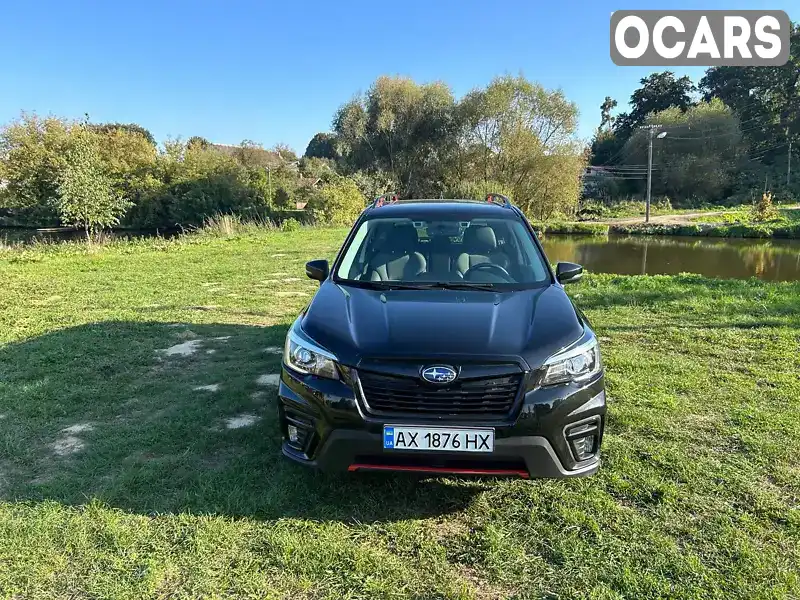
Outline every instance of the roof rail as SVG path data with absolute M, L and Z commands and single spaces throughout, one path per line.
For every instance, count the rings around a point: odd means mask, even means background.
M 384 194 L 375 199 L 372 204 L 372 208 L 377 208 L 383 206 L 383 205 L 397 202 L 399 199 L 398 195 L 393 192 Z
M 512 208 L 512 204 L 510 200 L 507 196 L 497 193 L 489 193 L 486 197 L 486 201 L 490 203 L 494 203 L 507 208 Z

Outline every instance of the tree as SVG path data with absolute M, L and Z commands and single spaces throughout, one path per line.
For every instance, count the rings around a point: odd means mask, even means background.
M 130 203 L 117 194 L 114 190 L 111 179 L 104 173 L 104 166 L 97 145 L 97 136 L 90 131 L 82 128 L 75 128 L 65 157 L 66 165 L 59 179 L 58 196 L 56 203 L 62 222 L 82 227 L 86 233 L 87 239 L 91 240 L 92 235 L 101 229 L 117 225 Z
M 19 119 L 4 127 L 0 133 L 0 179 L 6 183 L 8 201 L 14 208 L 40 208 L 52 206 L 52 202 L 58 195 L 59 178 L 65 166 L 65 153 L 69 143 L 70 130 L 74 124 L 69 121 L 53 117 L 41 118 L 34 113 L 29 114 L 23 113 Z
M 187 148 L 193 148 L 198 147 L 202 149 L 208 149 L 210 146 L 210 142 L 206 138 L 199 136 L 193 136 L 188 139 L 186 144 Z
M 299 159 L 296 153 L 286 144 L 282 143 L 278 143 L 272 148 L 271 152 L 277 155 L 283 162 L 288 163 L 296 163 Z
M 790 39 L 790 58 L 784 66 L 758 67 L 734 67 L 728 66 L 714 67 L 707 70 L 699 85 L 705 99 L 719 98 L 737 114 L 750 141 L 750 155 L 766 156 L 785 155 L 789 141 L 800 142 L 800 24 L 794 24 Z
M 124 124 L 114 122 L 116 123 L 91 124 L 87 124 L 87 127 L 92 130 L 99 133 L 111 133 L 120 131 L 141 136 L 151 145 L 155 147 L 156 143 L 155 139 L 151 132 L 145 128 L 135 123 Z
M 700 202 L 716 202 L 731 194 L 734 177 L 744 153 L 744 148 L 739 121 L 728 106 L 718 99 L 714 99 L 710 102 L 701 102 L 684 112 L 677 106 L 650 115 L 645 119 L 645 124 L 658 124 L 667 134 L 665 138 L 654 145 L 653 161 L 655 168 L 653 179 L 653 189 L 655 194 L 665 194 L 679 201 L 696 200 Z M 627 142 L 624 164 L 642 165 L 647 162 L 649 131 L 639 129 Z
M 234 156 L 239 163 L 246 167 L 266 166 L 270 161 L 262 145 L 250 140 L 243 140 L 239 146 L 234 150 Z
M 620 115 L 616 118 L 615 131 L 621 137 L 626 140 L 636 128 L 641 125 L 649 114 L 676 107 L 684 113 L 693 104 L 692 97 L 695 87 L 688 75 L 676 79 L 674 72 L 666 71 L 661 73 L 654 73 L 640 80 L 641 87 L 634 91 L 630 99 L 631 111 Z
M 301 174 L 306 177 L 315 179 L 330 180 L 336 173 L 334 160 L 315 157 L 310 158 L 305 156 L 299 160 L 299 166 Z
M 577 120 L 577 107 L 566 99 L 561 91 L 550 91 L 522 77 L 505 76 L 494 79 L 487 88 L 473 91 L 462 100 L 460 108 L 464 131 L 460 144 L 466 156 L 464 160 L 472 180 L 495 181 L 511 192 L 516 202 L 530 215 L 536 218 L 545 218 L 557 212 L 568 213 L 573 212 L 579 197 L 580 177 L 585 165 L 585 158 L 575 135 Z
M 678 78 L 670 71 L 654 73 L 640 80 L 641 86 L 634 91 L 630 99 L 631 112 L 618 114 L 615 118 L 611 116 L 611 110 L 617 106 L 617 102 L 607 95 L 601 106 L 601 123 L 592 143 L 590 156 L 592 165 L 607 165 L 613 162 L 618 162 L 626 144 L 638 127 L 642 125 L 650 114 L 674 107 L 683 112 L 689 109 L 693 103 L 692 97 L 695 87 L 690 78 L 686 76 Z
M 449 88 L 442 83 L 418 84 L 407 78 L 380 77 L 370 88 L 366 95 L 357 97 L 341 107 L 334 116 L 333 127 L 337 137 L 337 146 L 342 150 L 342 162 L 345 172 L 354 172 L 358 170 L 384 171 L 401 186 L 397 191 L 406 197 L 418 197 L 436 194 L 441 188 L 442 155 L 454 135 L 454 115 L 455 101 Z
M 140 195 L 147 193 L 159 184 L 156 177 L 157 149 L 138 133 L 122 128 L 99 132 L 94 130 L 94 139 L 105 173 L 111 181 L 116 194 L 136 202 Z M 80 128 L 73 131 L 79 132 Z
M 284 186 L 280 186 L 276 189 L 274 201 L 274 206 L 279 209 L 286 210 L 295 208 L 294 191 L 293 189 L 288 189 Z
M 609 96 L 606 96 L 604 101 L 601 105 L 601 122 L 598 130 L 601 131 L 605 129 L 603 128 L 610 127 L 613 123 L 615 118 L 611 116 L 611 111 L 617 106 L 618 102 Z
M 335 144 L 336 142 L 336 136 L 332 133 L 322 132 L 314 135 L 307 146 L 304 156 L 307 158 L 318 158 L 334 160 L 339 160 L 339 154 L 336 150 Z

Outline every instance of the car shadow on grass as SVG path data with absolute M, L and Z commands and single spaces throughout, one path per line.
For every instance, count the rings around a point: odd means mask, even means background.
M 269 519 L 297 517 L 319 520 L 371 522 L 435 516 L 461 510 L 488 484 L 481 481 L 460 481 L 383 475 L 323 475 L 282 459 L 276 417 L 277 388 L 259 377 L 279 373 L 285 326 L 258 327 L 241 325 L 111 321 L 64 329 L 0 348 L 0 500 L 52 500 L 76 506 L 96 499 L 108 505 L 142 514 L 189 512 Z

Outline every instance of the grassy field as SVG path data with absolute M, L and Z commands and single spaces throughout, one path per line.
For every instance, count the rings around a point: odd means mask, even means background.
M 603 220 L 636 217 L 644 217 L 646 212 L 646 204 L 644 200 L 618 200 L 609 205 L 597 200 L 582 200 L 581 205 L 581 221 Z M 705 204 L 690 208 L 673 208 L 670 203 L 665 203 L 662 198 L 653 198 L 651 206 L 651 215 L 676 215 L 706 211 L 716 211 L 732 209 L 721 205 Z M 735 208 L 750 208 L 743 206 Z
M 800 209 L 779 209 L 777 218 L 767 221 L 754 221 L 751 212 L 751 207 L 735 207 L 719 213 L 686 218 L 680 222 L 664 222 L 658 221 L 649 223 L 639 222 L 613 222 L 607 223 L 587 221 L 534 223 L 537 232 L 545 233 L 592 235 L 606 235 L 610 234 L 629 235 L 650 235 L 737 238 L 771 238 L 800 239 Z M 698 209 L 654 211 L 654 216 L 663 215 L 679 215 L 698 211 Z
M 708 223 L 737 224 L 744 224 L 759 223 L 754 220 L 751 207 L 740 207 L 740 208 L 713 215 L 696 217 L 692 219 L 693 222 Z M 800 209 L 778 209 L 777 218 L 762 223 L 774 225 L 781 225 L 796 224 L 800 223 Z
M 341 230 L 303 230 L 228 238 L 122 243 L 91 249 L 78 245 L 0 251 L 0 595 L 5 598 L 647 598 L 790 598 L 800 596 L 800 284 L 710 280 L 694 276 L 660 277 L 591 276 L 570 291 L 598 330 L 608 371 L 609 421 L 600 474 L 573 482 L 376 476 L 323 476 L 279 459 L 274 380 L 286 327 L 316 288 L 302 273 L 307 258 L 332 257 L 345 232 Z

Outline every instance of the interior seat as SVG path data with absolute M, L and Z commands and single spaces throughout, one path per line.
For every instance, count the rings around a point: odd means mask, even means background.
M 452 273 L 455 262 L 455 254 L 453 245 L 448 236 L 438 235 L 431 238 L 429 245 L 430 251 L 428 265 L 428 278 L 440 281 L 449 281 L 452 277 Z
M 368 270 L 370 281 L 393 281 L 412 280 L 426 271 L 426 261 L 424 256 L 417 250 L 419 242 L 416 230 L 412 224 L 393 226 L 379 253 L 370 261 Z
M 456 273 L 462 277 L 471 268 L 478 264 L 491 263 L 508 269 L 510 261 L 505 254 L 497 249 L 498 247 L 496 235 L 492 227 L 485 225 L 478 225 L 467 228 L 463 236 L 463 245 L 464 251 L 456 258 L 455 267 Z

